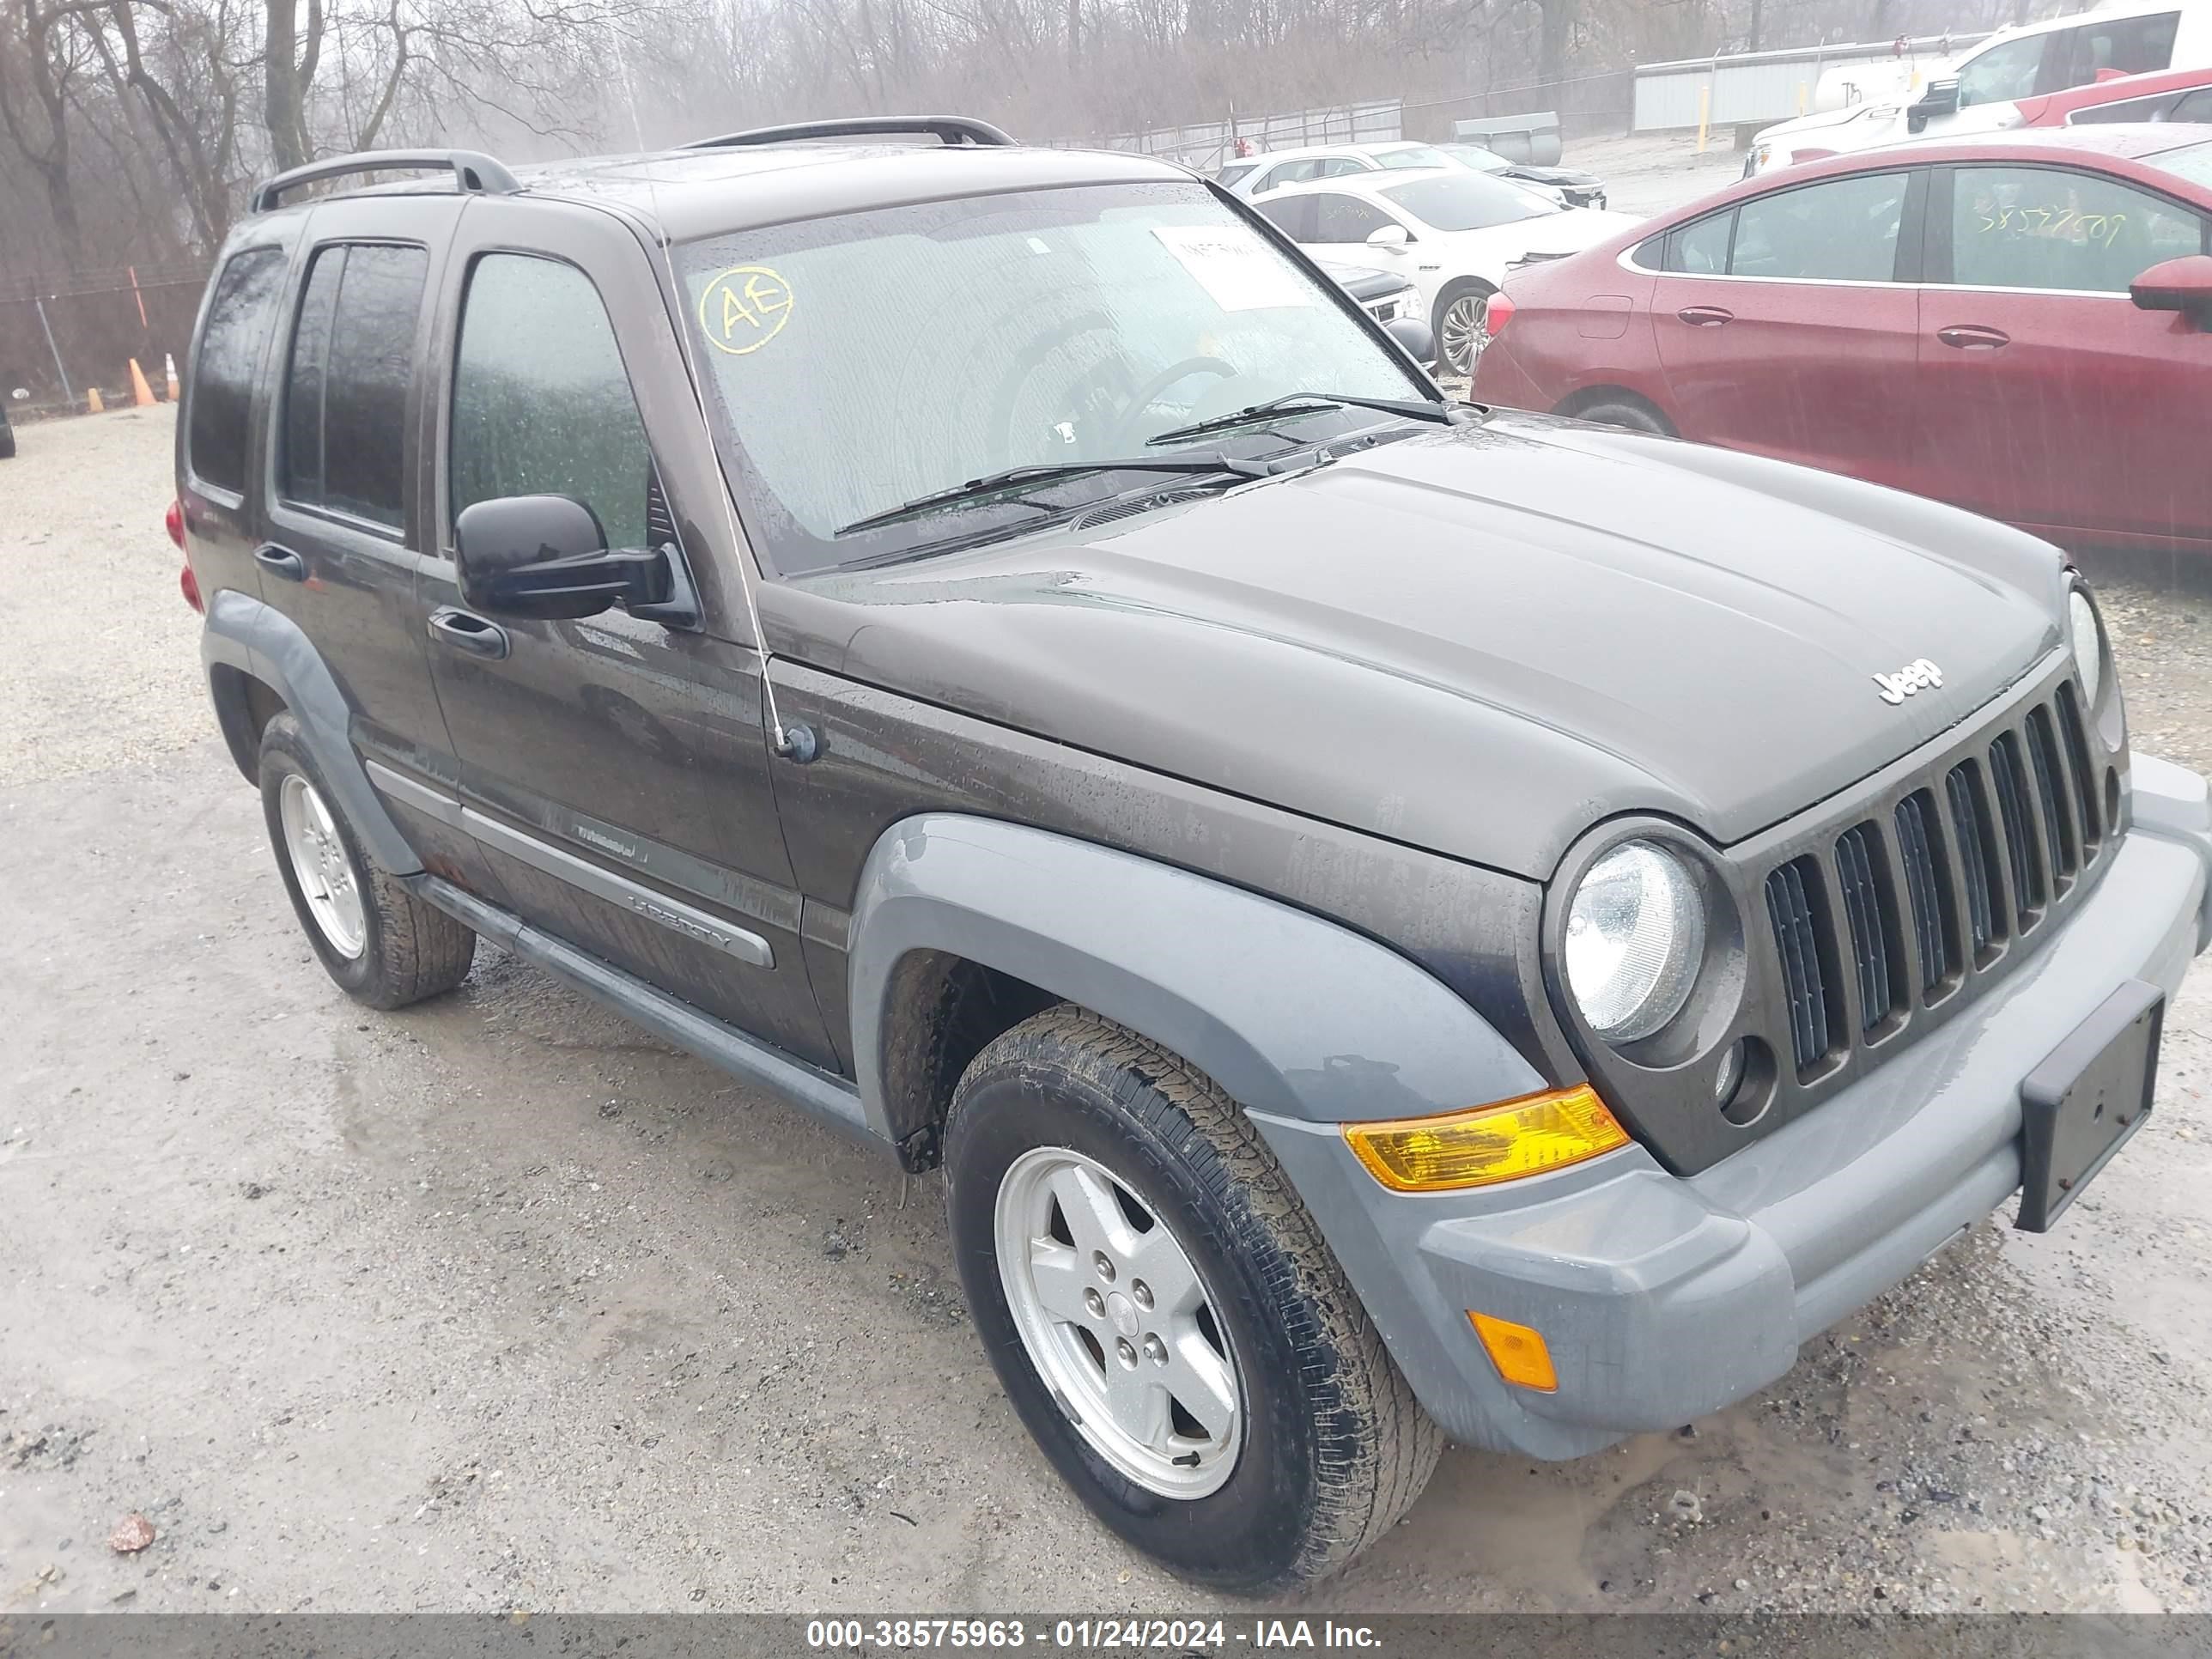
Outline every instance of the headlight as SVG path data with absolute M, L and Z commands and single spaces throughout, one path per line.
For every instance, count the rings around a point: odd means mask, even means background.
M 1428 314 L 1426 301 L 1418 288 L 1409 288 L 1398 302 L 1398 316 L 1402 319 L 1425 321 Z
M 2078 586 L 2070 591 L 2067 606 L 2074 663 L 2081 684 L 2084 704 L 2088 710 L 2094 710 L 2098 705 L 2102 664 L 2099 628 L 2095 607 L 2085 591 Z
M 1678 1014 L 1689 997 L 1705 951 L 1705 919 L 1698 885 L 1680 859 L 1651 841 L 1626 841 L 1605 854 L 1583 877 L 1570 905 L 1563 954 L 1567 985 L 1583 1017 L 1597 1034 L 1609 1042 L 1627 1042 L 1652 1034 Z

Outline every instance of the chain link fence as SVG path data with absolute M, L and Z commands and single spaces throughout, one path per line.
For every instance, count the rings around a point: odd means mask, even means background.
M 201 263 L 79 273 L 53 293 L 33 283 L 0 283 L 0 396 L 7 398 L 11 416 L 82 411 L 88 390 L 97 389 L 109 403 L 131 400 L 130 362 L 137 360 L 158 396 L 164 395 L 164 362 L 171 357 L 182 368 L 208 270 Z

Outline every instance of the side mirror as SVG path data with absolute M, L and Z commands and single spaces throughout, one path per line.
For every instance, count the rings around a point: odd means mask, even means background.
M 2143 271 L 2130 283 L 2130 293 L 2134 306 L 2145 311 L 2180 313 L 2189 317 L 2201 327 L 2212 327 L 2212 255 L 2197 254 L 2166 260 Z
M 487 500 L 464 508 L 455 525 L 460 589 L 467 604 L 489 614 L 541 620 L 576 619 L 603 612 L 619 600 L 635 608 L 665 605 L 677 586 L 668 555 L 659 550 L 609 550 L 596 515 L 583 503 L 562 495 L 529 495 Z
M 1923 131 L 1932 116 L 1954 114 L 1960 107 L 1960 81 L 1954 77 L 1930 82 L 1917 101 L 1907 107 L 1906 113 L 1908 131 L 1916 133 Z
M 1436 340 L 1432 331 L 1425 322 L 1413 318 L 1399 318 L 1385 325 L 1386 330 L 1399 344 L 1424 368 L 1433 368 L 1437 359 Z
M 1402 253 L 1412 240 L 1410 234 L 1402 225 L 1393 223 L 1377 227 L 1365 240 L 1367 246 L 1392 253 Z

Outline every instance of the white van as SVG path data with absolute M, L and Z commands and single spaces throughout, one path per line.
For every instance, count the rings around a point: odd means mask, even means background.
M 1999 31 L 1928 76 L 1915 100 L 1905 92 L 1874 94 L 1858 103 L 1782 122 L 1759 132 L 1745 165 L 1746 177 L 1807 161 L 1930 134 L 1997 130 L 2021 124 L 2017 100 L 2124 75 L 2212 65 L 2212 0 L 2124 0 L 2121 3 Z

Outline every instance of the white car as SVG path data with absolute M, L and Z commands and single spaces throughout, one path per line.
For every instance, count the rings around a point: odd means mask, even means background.
M 1755 137 L 1743 171 L 1749 177 L 1799 162 L 1933 135 L 2001 130 L 2021 124 L 2018 100 L 2064 90 L 2113 76 L 2212 65 L 2212 4 L 2206 0 L 2124 0 L 2118 3 L 2001 31 L 1929 76 L 1916 99 L 1908 88 L 1875 91 L 1856 103 L 1785 121 L 1764 129 Z
M 1273 151 L 1231 163 L 1216 172 L 1215 182 L 1248 199 L 1290 185 L 1374 172 L 1468 167 L 1478 171 L 1488 171 L 1439 147 L 1414 141 L 1392 141 L 1376 143 L 1310 146 Z M 1516 178 L 1512 183 L 1554 205 L 1566 205 L 1567 195 L 1550 185 Z
M 1632 216 L 1602 210 L 1559 208 L 1529 195 L 1513 183 L 1455 167 L 1361 173 L 1272 191 L 1252 205 L 1318 260 L 1374 264 L 1406 271 L 1423 295 L 1437 338 L 1439 362 L 1448 374 L 1468 374 L 1486 339 L 1486 303 L 1516 265 L 1581 251 L 1638 222 Z

